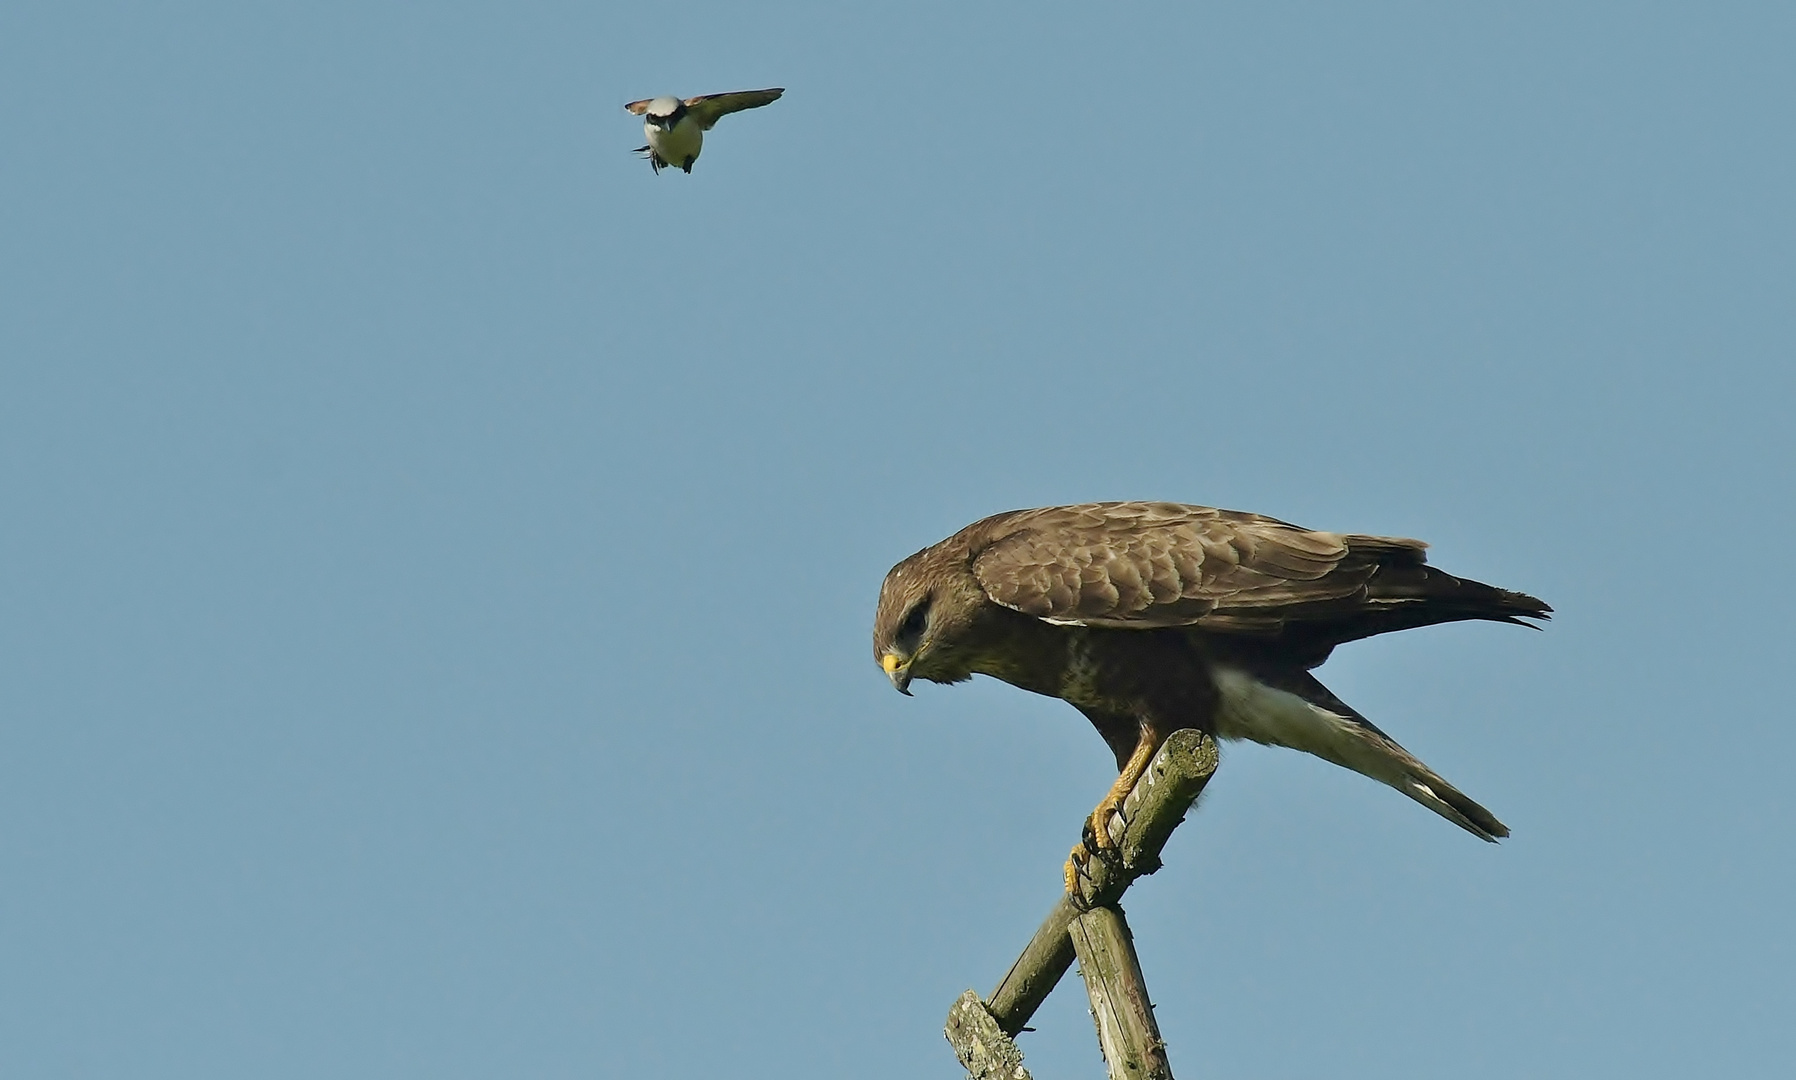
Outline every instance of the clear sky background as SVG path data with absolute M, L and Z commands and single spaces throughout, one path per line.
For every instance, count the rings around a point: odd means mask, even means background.
M 0 15 L 0 1075 L 20 1078 L 955 1077 L 940 1025 L 963 988 L 989 992 L 1055 897 L 1061 860 L 1114 771 L 1106 748 L 1072 708 L 988 681 L 895 695 L 869 655 L 873 600 L 890 564 L 987 512 L 1096 498 L 1162 498 L 1262 511 L 1314 527 L 1423 537 L 1445 569 L 1545 597 L 1560 615 L 1543 634 L 1495 625 L 1438 627 L 1345 647 L 1321 674 L 1334 689 L 1512 826 L 1510 842 L 1485 846 L 1379 784 L 1291 752 L 1233 746 L 1205 801 L 1127 904 L 1176 1069 L 1209 1077 L 1789 1077 L 1796 1069 L 1791 677 L 1796 374 L 1796 14 L 1781 4 L 1120 4 L 10 3 Z M 650 174 L 627 99 L 773 86 L 786 98 L 718 125 L 693 175 Z M 1069 980 L 1022 1042 L 1040 1079 L 1101 1075 L 1081 988 Z

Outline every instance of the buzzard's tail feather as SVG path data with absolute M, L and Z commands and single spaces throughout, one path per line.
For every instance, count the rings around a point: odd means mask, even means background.
M 1216 718 L 1216 734 L 1225 738 L 1243 738 L 1269 745 L 1280 745 L 1303 751 L 1386 784 L 1484 840 L 1493 842 L 1510 834 L 1508 828 L 1489 811 L 1459 791 L 1305 672 L 1286 673 L 1270 680 L 1227 668 L 1216 672 L 1221 699 Z
M 1413 799 L 1483 840 L 1494 842 L 1509 835 L 1509 829 L 1488 810 L 1466 796 L 1418 761 L 1411 759 L 1419 768 L 1411 771 L 1400 784 L 1392 785 Z

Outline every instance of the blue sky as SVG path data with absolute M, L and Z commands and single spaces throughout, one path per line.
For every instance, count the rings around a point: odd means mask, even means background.
M 1113 5 L 38 4 L 0 12 L 0 1074 L 24 1077 L 957 1076 L 939 1027 L 961 989 L 989 991 L 1054 898 L 1060 861 L 1111 774 L 1109 753 L 1072 708 L 989 682 L 894 695 L 868 652 L 873 599 L 888 565 L 987 512 L 1094 498 L 1158 498 L 1258 510 L 1314 527 L 1421 537 L 1450 571 L 1540 595 L 1560 612 L 1544 634 L 1497 626 L 1438 627 L 1343 648 L 1323 680 L 1515 829 L 1504 845 L 1482 845 L 1382 786 L 1288 751 L 1230 747 L 1210 794 L 1127 904 L 1175 1067 L 1185 1076 L 1788 1076 L 1794 1067 L 1788 701 L 1796 265 L 1795 15 L 1775 5 Z M 650 174 L 624 100 L 772 85 L 787 97 L 719 125 L 693 175 Z M 1082 995 L 1069 981 L 1022 1043 L 1038 1078 L 1100 1074 Z

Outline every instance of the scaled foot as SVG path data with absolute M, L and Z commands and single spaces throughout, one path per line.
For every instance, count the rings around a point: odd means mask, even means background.
M 1110 832 L 1111 821 L 1119 814 L 1127 790 L 1119 791 L 1113 788 L 1091 813 L 1085 824 L 1081 843 L 1073 848 L 1064 866 L 1064 880 L 1068 895 L 1080 896 L 1077 881 L 1092 857 L 1096 857 L 1113 865 L 1119 861 L 1120 856 Z

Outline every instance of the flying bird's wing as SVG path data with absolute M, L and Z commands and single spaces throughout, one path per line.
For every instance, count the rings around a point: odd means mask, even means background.
M 624 105 L 625 110 L 634 115 L 642 115 L 654 99 L 643 99 L 631 102 Z
M 765 106 L 778 99 L 784 93 L 784 88 L 771 88 L 760 90 L 733 92 L 698 96 L 685 100 L 685 105 L 700 122 L 703 130 L 710 130 L 721 116 L 744 110 Z
M 1263 515 L 1168 503 L 1110 503 L 1028 510 L 994 523 L 993 541 L 976 555 L 971 569 L 988 596 L 996 603 L 1051 622 L 1123 627 L 1229 624 L 1229 629 L 1275 629 L 1287 620 L 1365 604 L 1367 582 L 1384 564 L 1396 562 L 1420 567 L 1424 545 L 1414 540 L 1351 536 L 1303 529 Z

